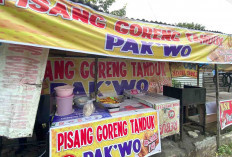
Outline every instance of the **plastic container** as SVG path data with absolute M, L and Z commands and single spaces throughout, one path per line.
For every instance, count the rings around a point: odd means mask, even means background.
M 77 103 L 86 103 L 89 99 L 89 97 L 82 95 L 77 95 L 79 96 L 74 96 L 74 102 Z
M 83 107 L 87 102 L 89 99 L 89 97 L 82 95 L 78 95 L 80 96 L 75 96 L 73 102 L 74 100 L 75 106 L 76 104 L 78 108 L 83 108 Z
M 73 111 L 72 104 L 73 106 L 73 96 L 75 95 L 70 95 L 72 96 L 64 97 L 56 97 L 57 109 L 57 115 L 62 116 L 68 115 L 72 113 Z
M 108 111 L 111 112 L 115 112 L 120 110 L 120 107 L 115 107 L 113 108 L 108 108 Z
M 102 103 L 103 106 L 107 108 L 111 108 L 120 107 L 121 103 L 113 104 Z
M 74 87 L 70 85 L 66 85 L 62 86 L 59 86 L 54 88 L 56 92 L 56 95 L 59 97 L 68 97 L 72 95 L 73 95 L 73 91 Z
M 76 106 L 81 109 L 83 109 L 83 108 L 86 103 L 76 103 Z

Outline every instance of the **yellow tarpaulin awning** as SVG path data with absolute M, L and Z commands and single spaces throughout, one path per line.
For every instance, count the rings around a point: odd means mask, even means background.
M 232 41 L 231 36 L 223 34 L 191 30 L 182 28 L 142 22 L 125 18 L 122 18 L 96 11 L 84 5 L 64 0 L 22 0 L 12 1 L 0 0 L 0 41 L 4 42 L 52 48 L 97 55 L 148 60 L 164 61 L 185 62 L 212 63 L 231 63 L 232 45 Z

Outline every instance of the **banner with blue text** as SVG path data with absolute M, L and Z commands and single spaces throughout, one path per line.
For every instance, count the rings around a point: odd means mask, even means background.
M 111 93 L 115 95 L 122 95 L 124 90 L 139 89 L 137 90 L 148 91 L 155 93 L 161 93 L 163 90 L 163 85 L 171 85 L 171 76 L 169 66 L 169 64 L 164 62 L 160 62 L 140 61 L 136 60 L 116 59 L 99 59 L 98 68 L 98 81 L 97 86 L 99 90 L 103 93 Z M 74 86 L 74 95 L 87 95 L 94 92 L 95 59 L 87 58 L 62 58 L 52 57 L 48 59 L 48 60 L 44 78 L 42 94 L 49 94 L 54 92 L 54 88 L 61 85 L 69 84 Z

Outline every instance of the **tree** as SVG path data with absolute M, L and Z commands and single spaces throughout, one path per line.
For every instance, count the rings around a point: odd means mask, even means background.
M 126 5 L 121 8 L 122 9 L 115 10 L 110 12 L 109 9 L 109 7 L 117 0 L 84 0 L 85 3 L 91 2 L 90 3 L 97 6 L 99 10 L 103 10 L 101 11 L 112 14 L 118 16 L 125 16 L 126 14 Z
M 196 24 L 192 22 L 193 23 L 180 23 L 176 24 L 176 26 L 181 27 L 188 28 L 189 29 L 200 30 L 204 31 L 205 30 L 205 26 L 204 26 L 200 24 Z

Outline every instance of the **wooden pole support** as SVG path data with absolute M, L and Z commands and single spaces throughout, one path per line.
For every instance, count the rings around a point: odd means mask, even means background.
M 220 99 L 219 101 L 219 81 L 218 68 L 217 64 L 215 64 L 215 68 L 216 84 L 216 96 L 217 112 L 217 135 L 216 139 L 217 149 L 218 150 L 221 144 L 220 137 L 220 128 L 221 130 L 220 126 L 220 122 L 219 109 L 220 106 L 219 103 Z
M 98 75 L 98 59 L 96 56 L 95 61 L 95 73 L 94 84 L 94 88 L 95 94 L 94 92 L 95 98 L 95 100 L 97 100 L 98 88 L 97 89 Z
M 3 144 L 2 140 L 2 136 L 0 136 L 0 157 L 1 157 L 2 151 L 2 147 L 3 145 L 2 142 Z
M 200 68 L 198 63 L 197 66 L 197 85 L 199 88 L 199 75 L 200 69 L 198 68 Z

